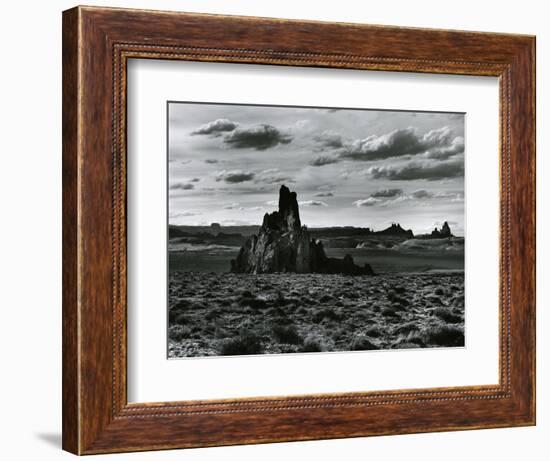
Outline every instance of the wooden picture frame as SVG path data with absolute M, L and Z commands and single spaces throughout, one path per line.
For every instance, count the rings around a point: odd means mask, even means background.
M 533 425 L 535 421 L 535 38 L 531 36 L 300 21 L 87 7 L 76 7 L 63 13 L 63 449 L 76 454 L 86 454 L 349 437 Z M 500 336 L 499 363 L 499 385 L 281 397 L 129 404 L 126 395 L 126 149 L 126 62 L 131 58 L 208 61 L 448 74 L 497 76 L 500 83 Z

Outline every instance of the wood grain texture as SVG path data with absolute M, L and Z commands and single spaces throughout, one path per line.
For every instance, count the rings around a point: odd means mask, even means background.
M 63 221 L 62 226 L 62 328 L 63 332 L 62 343 L 62 399 L 63 403 L 62 434 L 62 444 L 64 449 L 74 453 L 80 451 L 78 437 L 79 426 L 78 419 L 79 386 L 78 377 L 79 364 L 78 359 L 78 284 L 77 280 L 78 268 L 77 232 L 78 212 L 77 198 L 78 194 L 78 170 L 77 166 L 78 152 L 77 142 L 78 134 L 78 10 L 71 10 L 63 16 L 62 74 L 63 97 L 62 136 L 62 217 Z
M 534 37 L 525 36 L 237 17 L 83 7 L 64 12 L 63 29 L 63 448 L 77 454 L 299 440 L 529 425 L 535 422 L 535 178 Z M 127 404 L 126 391 L 126 62 L 132 58 L 206 61 L 499 76 L 500 82 L 501 235 L 500 326 L 499 385 L 399 391 L 141 404 Z

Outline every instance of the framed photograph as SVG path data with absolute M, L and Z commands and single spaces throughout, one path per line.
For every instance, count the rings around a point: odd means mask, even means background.
M 63 448 L 75 454 L 86 454 L 533 425 L 535 416 L 535 38 L 528 36 L 87 7 L 79 7 L 63 12 Z

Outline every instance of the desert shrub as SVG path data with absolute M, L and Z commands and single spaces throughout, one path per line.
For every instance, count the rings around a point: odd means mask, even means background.
M 325 345 L 322 339 L 316 336 L 310 336 L 306 337 L 300 350 L 302 352 L 321 352 L 325 350 Z
M 292 324 L 288 325 L 281 325 L 277 324 L 272 327 L 272 331 L 274 336 L 278 342 L 282 343 L 299 345 L 303 343 L 303 339 L 298 332 L 296 326 Z
M 460 307 L 453 307 L 451 310 L 452 313 L 458 316 L 463 316 L 464 312 L 464 309 Z
M 189 337 L 191 333 L 191 329 L 187 326 L 178 325 L 174 325 L 169 328 L 168 335 L 169 339 L 178 342 L 185 338 Z
M 176 324 L 180 325 L 184 325 L 189 323 L 189 320 L 185 314 L 181 312 L 177 312 L 173 319 L 173 323 Z
M 212 309 L 207 312 L 204 317 L 206 321 L 212 321 L 216 319 L 220 316 L 220 311 L 216 309 Z
M 241 296 L 244 298 L 249 298 L 253 297 L 253 295 L 249 290 L 245 290 L 241 292 Z
M 384 335 L 384 333 L 380 327 L 376 325 L 373 325 L 367 329 L 365 333 L 369 336 L 372 337 L 379 337 Z
M 285 313 L 281 308 L 277 307 L 271 307 L 265 311 L 265 315 L 269 317 L 283 316 L 286 314 Z
M 440 296 L 445 295 L 445 292 L 443 288 L 442 287 L 438 287 L 434 290 L 434 294 Z
M 414 322 L 408 322 L 404 324 L 397 327 L 393 332 L 394 335 L 406 335 L 410 333 L 411 332 L 418 331 L 418 325 Z
M 349 299 L 359 299 L 359 297 L 360 297 L 358 293 L 354 291 L 350 291 L 343 293 L 343 296 L 347 297 Z
M 275 325 L 289 325 L 293 323 L 292 319 L 287 316 L 287 315 L 283 313 L 282 315 L 275 317 L 272 319 L 272 323 Z
M 394 349 L 416 349 L 420 347 L 421 345 L 404 340 L 400 340 L 390 346 Z
M 259 298 L 253 297 L 244 297 L 244 296 L 239 299 L 239 304 L 242 306 L 248 306 L 254 309 L 261 309 L 267 307 L 267 304 L 265 300 Z
M 305 296 L 301 298 L 301 303 L 303 304 L 310 305 L 315 304 L 315 301 L 308 297 Z
M 352 340 L 350 346 L 350 350 L 355 351 L 367 350 L 371 350 L 380 349 L 377 345 L 373 343 L 371 339 L 364 335 L 356 335 Z
M 425 341 L 424 334 L 419 330 L 410 330 L 407 335 L 406 333 L 405 338 L 401 337 L 399 339 L 409 343 L 415 344 L 420 346 L 424 346 L 425 345 Z
M 381 312 L 382 315 L 386 317 L 393 317 L 397 316 L 397 310 L 395 307 L 391 306 L 392 307 L 384 307 Z
M 452 312 L 449 308 L 443 307 L 437 307 L 432 311 L 434 315 L 448 323 L 458 323 L 462 321 L 461 317 L 452 313 Z
M 456 296 L 451 299 L 450 304 L 455 307 L 464 307 L 464 296 Z
M 436 325 L 427 328 L 423 333 L 426 343 L 433 344 L 438 346 L 455 347 L 464 346 L 464 332 L 460 327 L 453 325 Z
M 180 299 L 172 306 L 171 310 L 182 310 L 190 307 L 192 303 L 187 299 Z
M 425 300 L 430 302 L 430 303 L 438 305 L 442 305 L 443 304 L 441 300 L 438 296 L 433 295 L 429 295 L 425 297 Z
M 409 301 L 402 297 L 396 294 L 393 290 L 388 293 L 388 299 L 393 303 L 403 307 L 409 305 Z
M 334 297 L 332 295 L 326 294 L 322 296 L 321 296 L 319 300 L 319 301 L 323 303 L 328 302 L 334 300 Z
M 260 337 L 253 332 L 248 330 L 241 330 L 238 336 L 222 341 L 220 348 L 220 355 L 248 355 L 261 353 L 263 349 Z
M 319 323 L 323 321 L 324 319 L 333 320 L 341 320 L 341 316 L 331 308 L 325 308 L 317 312 L 313 315 L 312 319 L 315 323 Z

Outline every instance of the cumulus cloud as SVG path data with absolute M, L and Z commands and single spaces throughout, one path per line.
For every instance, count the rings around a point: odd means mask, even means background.
M 329 191 L 330 192 L 320 192 L 315 194 L 314 197 L 333 197 L 334 195 L 334 193 Z
M 321 207 L 328 206 L 328 204 L 322 201 L 313 200 L 310 200 L 306 201 L 299 201 L 299 205 L 301 206 L 312 207 Z
M 357 207 L 362 207 L 373 206 L 379 204 L 382 200 L 371 197 L 368 197 L 369 198 L 354 201 L 353 204 Z
M 395 188 L 393 189 L 383 189 L 375 192 L 369 197 L 378 198 L 394 198 L 402 195 L 404 190 Z
M 341 159 L 335 156 L 328 156 L 324 155 L 326 156 L 320 156 L 313 160 L 309 162 L 309 165 L 318 167 L 339 162 L 340 160 Z
M 412 201 L 416 203 L 423 203 L 429 201 L 444 199 L 450 201 L 463 201 L 464 197 L 464 192 L 441 191 L 433 192 L 422 189 L 414 191 L 410 193 L 406 193 L 401 189 L 384 189 L 373 193 L 365 199 L 356 200 L 353 204 L 358 207 L 375 206 L 375 205 L 383 207 L 409 201 Z
M 445 160 L 449 158 L 458 154 L 464 153 L 464 138 L 459 136 L 454 138 L 448 145 L 437 147 L 431 149 L 426 152 L 425 156 L 429 158 L 441 160 Z
M 196 187 L 192 184 L 188 183 L 175 183 L 170 185 L 170 189 L 173 190 L 191 190 L 195 188 Z
M 251 148 L 257 150 L 265 150 L 276 146 L 280 144 L 289 144 L 293 139 L 291 135 L 285 134 L 275 127 L 267 124 L 260 125 L 248 128 L 236 129 L 224 136 L 224 143 L 231 147 L 239 149 L 244 148 Z
M 426 163 L 410 162 L 404 165 L 396 166 L 391 165 L 378 167 L 370 167 L 367 171 L 373 179 L 404 180 L 404 181 L 417 180 L 427 180 L 431 181 L 459 177 L 464 175 L 464 165 L 463 161 L 450 160 L 452 161 L 443 161 L 435 163 Z
M 228 170 L 223 170 L 215 174 L 215 179 L 217 182 L 222 181 L 229 183 L 240 183 L 253 180 L 256 175 L 252 172 L 240 170 L 234 170 L 226 171 Z
M 443 160 L 464 151 L 464 141 L 462 137 L 453 137 L 453 132 L 448 126 L 432 130 L 421 136 L 416 129 L 411 127 L 396 130 L 380 136 L 372 135 L 362 139 L 357 139 L 346 145 L 344 150 L 339 154 L 344 158 L 363 161 L 370 161 L 414 155 L 424 154 L 430 158 Z
M 332 131 L 323 131 L 323 132 L 313 137 L 313 140 L 318 143 L 321 150 L 328 149 L 337 149 L 343 147 L 344 145 L 343 139 L 341 135 Z
M 203 135 L 220 136 L 222 132 L 226 132 L 233 131 L 238 125 L 238 123 L 231 121 L 227 119 L 217 119 L 201 126 L 190 134 L 193 135 Z
M 277 168 L 270 169 L 264 170 L 257 174 L 255 181 L 258 183 L 272 184 L 293 183 L 294 179 L 290 175 L 283 173 Z

